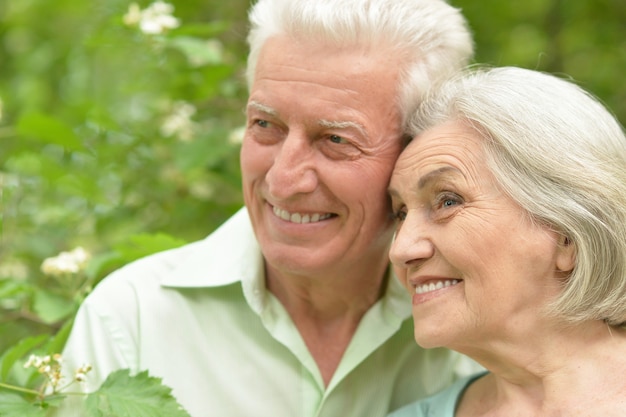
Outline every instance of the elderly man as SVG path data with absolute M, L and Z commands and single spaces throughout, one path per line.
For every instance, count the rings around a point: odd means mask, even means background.
M 394 163 L 403 146 L 405 117 L 416 107 L 427 88 L 448 73 L 464 65 L 472 54 L 471 37 L 460 12 L 441 0 L 260 0 L 250 11 L 247 125 L 240 155 L 245 206 L 205 240 L 143 259 L 124 267 L 102 281 L 81 307 L 64 353 L 69 369 L 89 361 L 96 370 L 89 389 L 96 389 L 111 371 L 128 368 L 163 378 L 181 405 L 193 416 L 330 416 L 381 416 L 409 402 L 435 392 L 454 380 L 460 357 L 446 350 L 423 351 L 413 343 L 410 301 L 389 271 L 388 251 L 394 230 L 386 190 Z

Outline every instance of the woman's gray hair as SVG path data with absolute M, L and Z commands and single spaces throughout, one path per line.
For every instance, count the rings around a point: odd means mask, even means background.
M 461 69 L 473 55 L 473 43 L 466 21 L 458 9 L 451 6 L 444 0 L 260 0 L 250 9 L 249 18 L 251 26 L 248 37 L 250 49 L 246 73 L 248 86 L 252 86 L 256 66 L 262 47 L 269 38 L 279 35 L 285 35 L 295 39 L 312 39 L 331 46 L 363 48 L 369 51 L 375 51 L 399 57 L 404 64 L 400 71 L 400 82 L 398 88 L 399 108 L 403 121 L 412 113 L 429 87 L 439 79 L 453 71 Z
M 626 321 L 626 139 L 623 128 L 612 114 L 594 97 L 573 83 L 555 76 L 529 70 L 508 67 L 504 68 L 474 70 L 450 80 L 431 93 L 410 122 L 411 135 L 417 135 L 437 124 L 453 121 L 468 123 L 484 138 L 490 166 L 502 189 L 526 211 L 532 219 L 548 226 L 564 236 L 566 244 L 575 245 L 576 259 L 575 267 L 563 283 L 563 291 L 547 311 L 572 323 L 587 320 L 603 320 L 612 325 L 623 325 Z

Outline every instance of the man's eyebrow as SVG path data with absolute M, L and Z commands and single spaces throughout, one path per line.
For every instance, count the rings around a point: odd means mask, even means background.
M 364 137 L 369 137 L 366 130 L 364 126 L 359 123 L 351 121 L 333 121 L 322 119 L 317 123 L 322 127 L 328 128 L 345 129 L 351 128 L 358 130 Z
M 250 101 L 247 107 L 248 109 L 252 108 L 267 114 L 271 116 L 277 116 L 278 114 L 277 110 L 271 107 L 261 103 L 254 101 Z
M 369 137 L 365 128 L 362 124 L 356 122 L 350 121 L 333 121 L 324 119 L 318 120 L 318 125 L 325 128 L 348 129 L 350 128 L 358 130 L 364 137 Z M 251 108 L 267 114 L 271 116 L 278 117 L 278 111 L 271 107 L 259 102 L 251 100 L 248 104 L 247 108 L 250 109 Z

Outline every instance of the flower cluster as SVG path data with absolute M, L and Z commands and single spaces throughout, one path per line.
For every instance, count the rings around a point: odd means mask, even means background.
M 39 373 L 44 375 L 53 391 L 57 389 L 62 380 L 61 369 L 61 364 L 62 360 L 61 355 L 55 353 L 52 357 L 48 355 L 43 357 L 32 355 L 24 365 L 24 368 L 28 368 L 32 367 L 36 368 Z
M 34 368 L 47 379 L 44 389 L 49 387 L 53 392 L 57 392 L 61 387 L 60 385 L 64 379 L 61 373 L 62 357 L 60 354 L 42 356 L 31 355 L 24 365 L 24 368 Z M 75 381 L 78 382 L 82 382 L 86 380 L 87 373 L 91 371 L 92 367 L 88 364 L 79 368 L 75 371 L 73 379 L 70 383 Z
M 172 15 L 174 8 L 171 4 L 166 3 L 162 1 L 156 1 L 143 10 L 140 7 L 137 3 L 131 3 L 127 12 L 123 18 L 124 23 L 129 26 L 137 26 L 144 34 L 153 35 L 161 34 L 170 29 L 177 28 L 180 24 L 179 20 Z
M 44 274 L 55 277 L 61 277 L 68 274 L 75 274 L 83 270 L 90 258 L 90 254 L 86 250 L 81 247 L 78 247 L 69 252 L 62 252 L 58 255 L 54 257 L 46 258 L 41 265 L 41 269 Z

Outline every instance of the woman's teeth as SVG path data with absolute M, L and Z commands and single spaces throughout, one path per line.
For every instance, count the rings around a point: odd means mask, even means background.
M 415 288 L 415 294 L 422 294 L 458 284 L 460 280 L 453 279 L 451 280 L 440 281 L 427 283 L 420 285 Z

